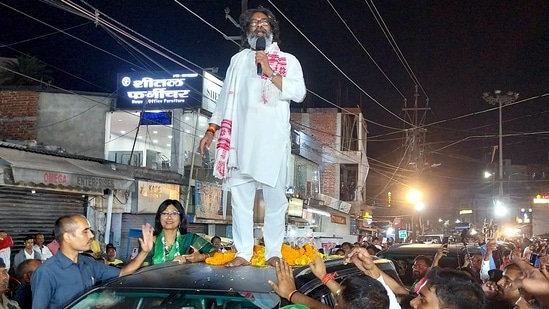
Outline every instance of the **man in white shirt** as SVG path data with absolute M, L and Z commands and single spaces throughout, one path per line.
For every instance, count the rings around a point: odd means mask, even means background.
M 40 259 L 41 261 L 41 256 L 39 252 L 35 250 L 34 249 L 34 237 L 32 236 L 26 236 L 24 240 L 24 248 L 15 255 L 14 260 L 14 268 L 16 269 L 19 264 L 25 260 L 30 259 Z
M 38 251 L 39 252 L 41 256 L 41 260 L 44 261 L 52 257 L 53 255 L 49 248 L 45 245 L 44 246 L 44 241 L 45 239 L 44 234 L 40 233 L 36 233 L 34 241 L 35 241 L 34 250 Z
M 281 259 L 281 248 L 285 231 L 285 214 L 288 207 L 288 202 L 285 193 L 289 155 L 291 150 L 290 102 L 303 102 L 306 91 L 301 65 L 294 55 L 281 51 L 278 46 L 279 36 L 278 22 L 271 11 L 261 6 L 247 11 L 239 17 L 242 36 L 241 51 L 232 57 L 226 78 L 209 125 L 199 145 L 200 154 L 204 155 L 204 149 L 210 146 L 215 134 L 219 130 L 213 176 L 224 180 L 223 187 L 231 192 L 233 238 L 237 253 L 235 259 L 225 265 L 230 267 L 249 265 L 253 252 L 254 241 L 253 214 L 256 190 L 261 187 L 265 204 L 264 230 L 265 252 L 266 264 L 273 266 Z

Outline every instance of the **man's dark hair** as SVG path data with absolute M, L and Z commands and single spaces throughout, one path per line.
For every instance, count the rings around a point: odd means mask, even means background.
M 472 308 L 483 308 L 486 302 L 484 293 L 479 285 L 467 274 L 463 272 L 451 269 L 437 267 L 433 267 L 426 275 L 427 280 L 425 286 L 427 288 L 432 289 L 439 301 L 441 308 L 461 309 Z
M 15 270 L 15 276 L 19 281 L 23 281 L 24 277 L 23 279 L 24 274 L 28 272 L 29 270 L 29 264 L 33 261 L 37 261 L 41 263 L 43 262 L 39 259 L 27 259 L 25 260 L 19 264 Z
M 181 234 L 187 234 L 187 218 L 185 210 L 181 203 L 177 200 L 167 199 L 160 204 L 157 210 L 155 218 L 155 226 L 154 235 L 158 235 L 163 229 L 160 221 L 161 213 L 165 211 L 169 205 L 173 205 L 177 210 L 179 212 L 180 222 L 179 230 Z
M 34 237 L 30 235 L 28 235 L 24 237 L 24 243 L 25 243 L 29 240 L 34 240 Z
M 424 255 L 419 255 L 414 259 L 414 263 L 415 262 L 419 260 L 423 260 L 428 267 L 430 267 L 432 265 L 433 261 L 431 258 Z
M 369 245 L 365 248 L 368 250 L 369 249 L 373 250 L 376 254 L 381 251 L 381 250 L 374 245 Z
M 389 297 L 385 288 L 380 282 L 364 274 L 360 274 L 354 275 L 348 277 L 341 282 L 341 296 L 345 304 L 345 309 L 360 309 L 364 308 L 373 309 L 388 309 L 390 302 Z
M 506 265 L 503 270 L 504 271 L 505 271 L 509 269 L 520 271 L 522 271 L 522 270 L 518 264 L 514 263 L 509 263 L 511 264 Z
M 221 240 L 220 236 L 219 236 L 215 235 L 217 236 L 213 236 L 210 241 L 213 245 L 214 240 L 217 239 L 220 241 L 221 241 Z
M 350 246 L 348 247 L 353 248 L 353 245 L 349 242 L 344 242 L 341 244 L 341 248 L 344 246 Z
M 250 48 L 247 37 L 248 35 L 250 20 L 253 15 L 258 12 L 265 14 L 268 18 L 272 33 L 273 33 L 273 42 L 280 44 L 280 31 L 278 22 L 276 18 L 272 12 L 268 9 L 260 5 L 257 9 L 249 9 L 244 13 L 240 15 L 239 20 L 240 27 L 241 31 L 241 49 Z
M 68 215 L 60 217 L 56 220 L 54 228 L 54 236 L 60 246 L 63 242 L 63 234 L 66 233 L 74 233 L 77 227 L 77 223 L 75 219 L 77 217 L 81 217 L 85 219 L 86 218 L 82 215 Z

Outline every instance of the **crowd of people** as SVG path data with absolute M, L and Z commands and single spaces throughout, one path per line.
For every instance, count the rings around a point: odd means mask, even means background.
M 0 259 L 0 308 L 39 308 L 61 308 L 90 287 L 118 276 L 128 275 L 143 266 L 168 262 L 189 263 L 203 262 L 209 255 L 222 248 L 219 236 L 212 238 L 211 242 L 196 234 L 187 231 L 187 216 L 180 201 L 169 199 L 160 204 L 156 212 L 154 229 L 149 223 L 142 226 L 142 236 L 139 240 L 141 249 L 137 255 L 128 261 L 123 261 L 117 258 L 115 246 L 110 243 L 106 245 L 105 255 L 92 251 L 92 244 L 96 241 L 88 221 L 84 216 L 75 214 L 61 217 L 55 222 L 54 235 L 58 248 L 50 248 L 44 244 L 44 234 L 40 233 L 24 238 L 24 248 L 14 256 L 15 279 L 20 283 L 11 290 L 9 271 L 9 256 Z M 0 232 L 1 240 L 10 248 L 14 243 L 6 232 Z
M 403 308 L 426 309 L 466 309 L 549 308 L 549 258 L 544 247 L 539 263 L 531 263 L 529 258 L 524 253 L 533 249 L 528 246 L 524 248 L 514 248 L 513 252 L 519 253 L 510 257 L 509 263 L 502 265 L 502 269 L 490 267 L 490 261 L 495 248 L 495 240 L 488 240 L 485 253 L 480 256 L 474 255 L 469 257 L 464 265 L 458 269 L 441 268 L 437 262 L 447 254 L 447 249 L 442 244 L 435 257 L 417 256 L 414 262 L 413 270 L 416 280 L 411 287 L 406 288 L 378 268 L 365 247 L 353 246 L 344 256 L 346 263 L 354 263 L 364 274 L 348 277 L 340 283 L 336 281 L 333 274 L 327 274 L 322 259 L 318 259 L 310 266 L 312 271 L 330 290 L 337 299 L 336 308 L 359 309 L 384 309 Z M 291 302 L 305 305 L 311 308 L 331 308 L 326 305 L 301 293 L 296 289 L 292 271 L 283 260 L 276 268 L 278 282 L 268 282 L 278 294 Z
M 479 245 L 485 248 L 483 255 L 476 253 L 466 257 L 465 262 L 459 269 L 440 268 L 439 262 L 449 251 L 443 244 L 434 256 L 417 256 L 412 267 L 416 281 L 408 288 L 379 269 L 372 259 L 378 239 L 373 239 L 367 243 L 343 243 L 339 246 L 346 263 L 354 263 L 364 274 L 351 276 L 338 283 L 335 274 L 327 274 L 322 258 L 318 257 L 309 266 L 318 279 L 329 288 L 337 301 L 337 308 L 357 309 L 362 308 L 388 309 L 405 308 L 427 309 L 432 308 L 460 309 L 465 308 L 549 308 L 549 259 L 546 247 L 538 250 L 536 242 L 525 248 L 513 248 L 506 261 L 491 265 L 497 242 L 491 239 Z M 55 223 L 55 239 L 59 246 L 58 250 L 48 258 L 41 258 L 47 246 L 43 244 L 43 234 L 38 234 L 33 238 L 25 237 L 22 253 L 15 263 L 15 275 L 20 284 L 15 291 L 9 291 L 9 281 L 8 268 L 4 259 L 0 258 L 0 308 L 60 308 L 87 289 L 102 281 L 132 273 L 142 266 L 168 262 L 187 263 L 203 262 L 209 255 L 224 249 L 220 236 L 216 236 L 209 240 L 188 231 L 185 210 L 178 200 L 166 200 L 159 206 L 155 216 L 154 228 L 148 224 L 142 226 L 143 237 L 139 240 L 141 249 L 138 255 L 128 262 L 116 258 L 116 248 L 111 244 L 107 244 L 105 258 L 97 259 L 90 250 L 94 237 L 87 219 L 81 215 L 70 215 L 59 218 Z M 325 304 L 299 292 L 296 288 L 291 267 L 282 259 L 275 263 L 277 281 L 268 281 L 274 291 L 290 302 L 313 308 L 331 308 Z M 530 259 L 532 252 L 539 252 L 539 259 Z M 10 237 L 3 232 L 3 239 Z
M 327 254 L 343 256 L 350 252 L 354 247 L 361 247 L 366 249 L 370 255 L 375 256 L 379 252 L 395 244 L 393 238 L 389 237 L 386 241 L 382 242 L 379 237 L 374 236 L 369 240 L 363 240 L 359 242 L 352 244 L 349 242 L 344 242 L 339 245 L 337 245 L 328 252 L 323 252 Z
M 290 143 L 289 105 L 291 101 L 302 102 L 307 94 L 302 69 L 296 57 L 280 50 L 279 24 L 270 10 L 261 7 L 247 11 L 240 16 L 241 51 L 234 55 L 208 128 L 198 148 L 203 155 L 218 131 L 218 137 L 214 176 L 223 180 L 223 188 L 231 193 L 234 244 L 237 250 L 235 258 L 224 266 L 233 267 L 250 265 L 253 249 L 253 208 L 257 189 L 262 188 L 265 202 L 264 236 L 266 264 L 275 267 L 278 280 L 268 282 L 276 293 L 289 302 L 313 308 L 331 308 L 325 304 L 302 293 L 296 289 L 292 268 L 281 258 L 281 246 L 284 238 L 285 216 L 288 205 L 285 190 Z M 377 237 L 367 242 L 342 244 L 331 253 L 343 256 L 346 263 L 354 263 L 364 274 L 349 276 L 339 282 L 334 273 L 327 273 L 324 261 L 318 257 L 310 265 L 311 271 L 333 294 L 337 302 L 336 308 L 359 309 L 385 309 L 412 308 L 416 309 L 549 308 L 549 260 L 546 246 L 536 244 L 503 252 L 503 262 L 497 265 L 493 255 L 497 249 L 495 240 L 482 240 L 481 254 L 466 257 L 466 264 L 457 269 L 441 268 L 438 263 L 448 252 L 443 245 L 433 257 L 417 256 L 412 267 L 415 282 L 408 288 L 378 268 L 371 257 L 393 241 L 382 244 Z M 201 263 L 217 251 L 225 251 L 219 236 L 208 240 L 187 230 L 188 224 L 185 210 L 178 200 L 168 199 L 159 205 L 155 217 L 154 227 L 147 223 L 143 225 L 139 252 L 126 262 L 117 258 L 115 245 L 107 244 L 104 256 L 87 219 L 81 215 L 65 215 L 54 223 L 54 241 L 44 246 L 44 234 L 39 233 L 25 238 L 23 249 L 10 259 L 13 240 L 5 231 L 0 231 L 0 308 L 61 308 L 88 289 L 99 283 L 117 277 L 131 274 L 141 267 L 171 262 L 183 263 Z M 13 265 L 19 285 L 11 291 L 9 271 Z M 342 191 L 352 197 L 356 185 L 352 182 Z

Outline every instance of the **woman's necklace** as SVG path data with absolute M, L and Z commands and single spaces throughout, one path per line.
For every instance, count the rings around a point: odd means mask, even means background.
M 166 242 L 165 235 L 163 239 L 164 249 L 164 254 L 165 256 L 169 255 L 170 252 L 175 242 L 175 240 L 168 245 L 167 240 Z
M 173 244 L 171 245 L 165 245 L 164 247 L 165 253 L 163 254 L 168 255 L 170 252 L 171 248 L 173 245 Z

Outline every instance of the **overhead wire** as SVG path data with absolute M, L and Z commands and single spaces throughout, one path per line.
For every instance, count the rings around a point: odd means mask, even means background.
M 223 35 L 223 37 L 228 38 L 228 36 L 226 35 L 214 26 L 192 10 L 188 7 L 177 0 L 173 0 L 190 13 L 205 23 L 213 29 Z M 316 97 L 329 104 L 338 108 L 342 109 L 343 111 L 347 111 L 345 108 L 338 105 L 330 101 L 313 91 L 309 89 L 306 91 L 312 94 Z M 365 118 L 365 121 L 383 127 L 400 131 L 402 129 L 383 125 L 367 118 Z
M 374 98 L 361 87 L 344 72 L 328 57 L 297 27 L 273 2 L 272 0 L 268 0 L 269 3 L 296 29 L 307 41 L 312 46 L 339 72 L 350 82 L 358 89 L 375 103 L 388 113 L 402 122 L 411 125 L 410 123 L 393 112 L 386 107 Z
M 392 48 L 411 78 L 414 83 L 420 88 L 426 97 L 427 105 L 429 101 L 429 97 L 422 86 L 402 52 L 397 43 L 376 7 L 373 1 L 374 0 L 370 0 L 372 4 L 367 0 L 364 1 L 368 6 L 373 15 Z
M 352 30 L 348 25 L 347 23 L 332 4 L 330 0 L 326 0 L 330 6 L 351 34 L 355 40 L 370 59 L 382 74 L 393 87 L 402 97 L 405 101 L 407 99 L 404 95 L 393 82 L 375 60 L 361 42 Z
M 85 14 L 78 14 L 84 17 L 87 15 Z M 112 37 L 112 32 L 111 35 Z M 76 117 L 75 115 L 74 117 Z M 81 11 L 80 10 L 80 12 L 81 12 Z M 36 20 L 36 19 L 35 18 L 35 20 Z M 61 30 L 61 32 L 62 32 L 62 31 Z M 150 59 L 149 58 L 149 60 L 150 60 Z M 65 121 L 66 121 L 66 120 L 65 119 Z M 52 125 L 53 125 L 53 124 L 52 123 Z M 133 130 L 132 129 L 132 131 L 133 131 Z
M 398 45 L 390 33 L 389 29 L 384 22 L 382 17 L 377 10 L 373 11 L 372 6 L 375 8 L 373 1 L 371 7 L 367 0 L 366 2 L 367 4 L 387 39 L 403 65 L 415 84 L 421 88 L 425 94 L 428 102 L 428 97 L 412 69 L 409 65 L 401 51 L 398 47 Z M 406 103 L 406 98 L 388 77 L 385 73 L 371 56 L 361 43 L 345 21 L 329 0 L 327 1 L 336 14 L 344 24 L 348 31 L 350 32 L 357 42 L 378 68 L 395 89 L 400 93 Z M 402 156 L 397 168 L 394 171 L 392 177 L 394 177 L 398 171 L 405 157 L 406 157 L 407 149 L 406 149 Z M 376 196 L 376 197 L 380 195 L 391 183 L 391 177 L 383 189 Z M 421 124 L 424 120 L 422 118 Z M 415 124 L 411 125 L 415 127 Z
M 11 7 L 7 6 L 7 7 L 12 9 L 17 12 L 29 18 L 30 18 L 55 29 L 59 32 L 66 34 L 68 34 L 66 32 L 59 29 L 53 26 L 39 20 L 29 15 Z M 99 49 L 102 51 L 106 51 L 92 44 L 87 44 L 89 45 Z M 82 42 L 86 43 L 88 43 L 83 40 L 78 39 L 77 37 L 71 36 L 72 37 Z M 59 87 L 55 87 L 59 89 L 68 92 L 66 93 L 70 93 L 72 92 L 66 90 Z M 77 15 L 84 17 L 87 15 L 78 13 Z M 55 7 L 60 7 L 66 10 L 67 9 L 56 4 Z M 137 116 L 130 112 L 124 111 L 134 116 Z M 69 10 L 69 12 L 74 13 L 76 13 L 72 10 Z M 63 120 L 58 123 L 68 120 L 66 119 Z M 128 134 L 127 133 L 122 136 L 119 137 L 119 138 L 124 136 Z M 33 79 L 28 76 L 24 76 L 31 79 Z M 73 94 L 79 95 L 73 92 L 71 93 Z M 39 83 L 41 81 L 35 80 Z M 136 129 L 129 131 L 132 132 Z M 184 123 L 184 125 L 189 125 L 185 123 Z M 126 61 L 129 63 L 131 62 Z M 131 64 L 134 65 L 136 64 Z M 50 124 L 53 125 L 55 124 Z

